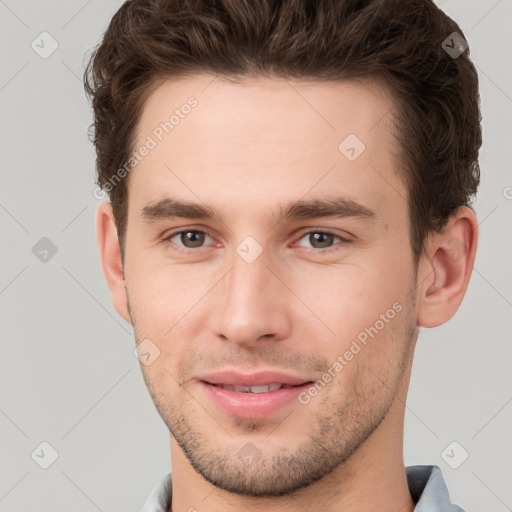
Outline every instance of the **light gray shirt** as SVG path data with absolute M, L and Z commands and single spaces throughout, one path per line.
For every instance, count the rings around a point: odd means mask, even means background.
M 425 465 L 407 466 L 406 473 L 409 490 L 415 504 L 414 512 L 464 512 L 462 508 L 451 503 L 447 487 L 444 481 L 441 470 L 438 466 Z M 151 492 L 146 502 L 140 512 L 168 512 L 171 504 L 172 490 L 171 472 L 163 476 L 161 480 Z

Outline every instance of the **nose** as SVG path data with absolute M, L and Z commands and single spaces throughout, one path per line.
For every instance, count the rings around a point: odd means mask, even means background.
M 222 281 L 217 289 L 217 297 L 218 303 L 214 315 L 213 324 L 216 336 L 240 346 L 250 347 L 264 340 L 278 341 L 287 338 L 291 332 L 290 310 L 291 300 L 283 283 L 275 276 L 279 271 L 275 268 L 269 269 L 269 261 L 263 254 L 250 264 L 245 261 L 235 253 L 231 270 Z

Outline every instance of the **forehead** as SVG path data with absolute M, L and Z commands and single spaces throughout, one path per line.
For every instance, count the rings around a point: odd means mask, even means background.
M 245 77 L 237 80 L 209 75 L 197 75 L 175 80 L 161 81 L 146 100 L 136 132 L 137 140 L 142 143 L 144 137 L 173 117 L 171 130 L 163 136 L 173 133 L 168 142 L 178 144 L 182 142 L 180 135 L 193 143 L 215 141 L 216 135 L 225 141 L 228 136 L 237 141 L 244 139 L 250 141 L 271 140 L 277 134 L 284 143 L 283 136 L 287 133 L 291 144 L 300 138 L 311 140 L 311 146 L 328 136 L 328 143 L 348 133 L 353 133 L 366 140 L 389 132 L 394 102 L 384 81 L 376 79 L 334 81 L 297 81 L 259 77 Z M 196 106 L 191 109 L 186 105 L 193 100 Z M 237 149 L 231 146 L 230 151 Z
M 200 199 L 213 207 L 223 204 L 226 209 L 239 207 L 237 200 L 244 194 L 243 206 L 256 202 L 261 209 L 272 210 L 276 205 L 314 192 L 316 196 L 329 193 L 335 188 L 365 202 L 397 201 L 396 194 L 406 195 L 397 171 L 396 144 L 392 131 L 394 103 L 386 87 L 379 81 L 306 82 L 256 77 L 235 81 L 207 75 L 190 77 L 162 82 L 146 100 L 136 134 L 135 151 L 150 141 L 152 148 L 130 172 L 130 203 L 134 199 L 138 209 L 169 194 L 196 201 Z

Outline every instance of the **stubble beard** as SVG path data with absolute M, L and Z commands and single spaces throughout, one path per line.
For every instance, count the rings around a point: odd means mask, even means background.
M 399 332 L 403 346 L 401 361 L 385 383 L 374 373 L 368 372 L 360 379 L 361 389 L 357 388 L 350 398 L 333 407 L 331 394 L 317 398 L 315 420 L 309 431 L 301 434 L 306 438 L 292 450 L 284 448 L 277 453 L 266 453 L 264 444 L 247 442 L 248 434 L 263 431 L 266 421 L 232 419 L 232 425 L 220 428 L 188 392 L 180 385 L 174 397 L 161 393 L 159 389 L 170 389 L 169 385 L 160 386 L 158 381 L 166 376 L 152 380 L 143 367 L 143 374 L 148 390 L 158 412 L 195 471 L 216 487 L 235 494 L 256 497 L 283 496 L 307 487 L 325 477 L 344 464 L 365 442 L 383 421 L 392 405 L 401 382 L 412 361 L 413 341 L 416 325 L 408 310 L 407 317 Z M 213 430 L 225 434 L 224 444 L 218 447 L 208 434 Z M 245 445 L 247 449 L 260 451 L 248 464 L 247 457 L 240 456 Z M 293 425 L 293 411 L 284 421 L 282 426 L 286 428 L 286 421 Z M 204 424 L 205 419 L 215 428 L 203 429 L 199 425 Z M 196 414 L 202 415 L 202 421 L 193 421 Z M 283 434 L 284 443 L 290 437 Z M 308 407 L 297 403 L 298 408 Z M 230 436 L 225 430 L 236 433 Z M 243 433 L 243 437 L 237 437 L 237 433 Z

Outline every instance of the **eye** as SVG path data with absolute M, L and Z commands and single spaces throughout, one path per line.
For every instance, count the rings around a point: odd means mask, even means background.
M 305 239 L 309 243 L 305 247 L 316 249 L 330 249 L 333 245 L 336 240 L 347 244 L 349 240 L 333 233 L 326 231 L 311 231 L 305 234 L 299 239 L 298 245 L 301 245 L 300 241 Z
M 312 231 L 304 233 L 295 245 L 297 245 L 312 249 L 317 249 L 317 252 L 326 251 L 336 246 L 336 240 L 342 244 L 348 243 L 351 241 L 330 231 Z M 212 237 L 203 231 L 191 229 L 187 229 L 174 232 L 167 236 L 164 241 L 189 250 L 198 249 L 209 244 L 213 241 Z M 304 245 L 300 242 L 303 240 L 307 241 Z
M 210 236 L 204 232 L 197 230 L 183 230 L 181 231 L 175 232 L 166 237 L 165 240 L 179 246 L 181 246 L 187 249 L 191 249 L 198 248 L 202 247 L 207 239 L 213 240 Z

